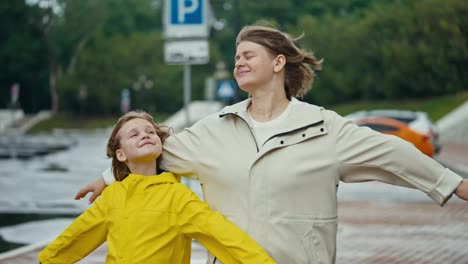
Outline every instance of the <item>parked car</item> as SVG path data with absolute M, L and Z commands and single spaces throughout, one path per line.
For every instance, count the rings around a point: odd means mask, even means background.
M 399 110 L 385 109 L 380 109 L 378 110 L 358 111 L 353 113 L 346 116 L 349 119 L 354 120 L 358 118 L 371 117 L 383 117 L 395 119 L 401 122 L 405 123 L 412 129 L 424 135 L 428 136 L 433 146 L 435 155 L 439 153 L 442 147 L 440 140 L 440 134 L 439 130 L 429 117 L 427 113 L 422 111 Z
M 434 148 L 432 143 L 429 137 L 414 130 L 407 124 L 403 122 L 399 121 L 395 119 L 382 117 L 365 117 L 361 118 L 356 118 L 352 121 L 361 126 L 365 126 L 382 133 L 397 136 L 411 143 L 423 153 L 431 157 L 434 155 Z

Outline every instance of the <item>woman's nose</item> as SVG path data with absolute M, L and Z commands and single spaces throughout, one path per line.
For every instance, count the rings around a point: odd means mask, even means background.
M 243 64 L 243 60 L 241 59 L 237 59 L 239 60 L 236 60 L 235 64 L 235 68 L 238 68 L 242 66 Z

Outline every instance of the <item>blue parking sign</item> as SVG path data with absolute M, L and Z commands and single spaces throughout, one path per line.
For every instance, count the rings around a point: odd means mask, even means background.
M 164 29 L 165 37 L 169 39 L 192 38 L 206 38 L 209 34 L 209 26 L 207 22 L 209 0 L 165 0 L 164 17 Z
M 171 0 L 171 24 L 194 25 L 203 23 L 203 16 L 202 12 L 203 8 L 203 4 L 204 4 L 202 0 Z

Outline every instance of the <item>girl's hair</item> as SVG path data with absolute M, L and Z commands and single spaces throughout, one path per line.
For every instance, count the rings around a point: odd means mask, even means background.
M 119 132 L 123 125 L 127 122 L 133 119 L 140 118 L 148 121 L 154 126 L 156 133 L 159 137 L 162 143 L 164 143 L 165 139 L 170 135 L 171 129 L 167 126 L 154 123 L 152 116 L 145 112 L 140 110 L 132 111 L 125 114 L 119 118 L 112 131 L 107 144 L 107 157 L 112 158 L 112 171 L 116 180 L 121 182 L 131 172 L 125 163 L 118 160 L 116 155 L 116 151 L 120 148 L 120 137 Z M 157 158 L 158 172 L 159 170 L 159 162 L 161 155 Z
M 312 87 L 313 82 L 316 75 L 314 70 L 320 70 L 323 59 L 318 61 L 312 53 L 308 53 L 296 46 L 293 39 L 289 35 L 274 28 L 260 25 L 245 26 L 239 33 L 236 40 L 236 48 L 242 41 L 249 41 L 264 46 L 275 56 L 281 54 L 286 57 L 285 74 L 285 90 L 287 98 L 289 99 L 293 96 L 303 97 Z

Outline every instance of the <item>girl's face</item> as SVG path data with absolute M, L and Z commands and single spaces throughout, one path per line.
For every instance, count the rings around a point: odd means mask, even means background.
M 234 76 L 240 88 L 245 91 L 252 92 L 255 87 L 260 87 L 266 85 L 273 78 L 275 57 L 263 46 L 253 42 L 243 41 L 237 47 L 235 61 Z
M 126 122 L 121 128 L 118 133 L 120 140 L 120 147 L 116 153 L 119 161 L 124 162 L 138 163 L 151 162 L 155 162 L 155 159 L 162 153 L 162 146 L 160 138 L 159 138 L 153 125 L 147 120 L 139 118 L 135 118 Z

